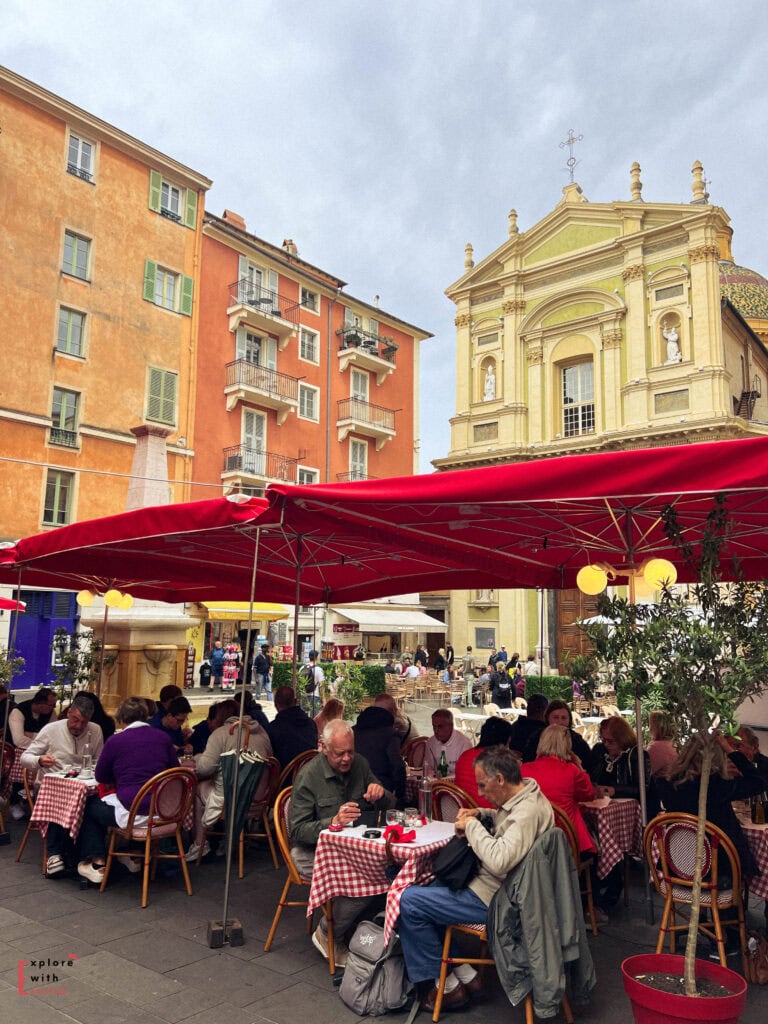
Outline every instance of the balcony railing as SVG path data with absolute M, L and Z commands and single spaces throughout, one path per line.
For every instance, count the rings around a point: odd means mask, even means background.
M 50 434 L 50 444 L 72 448 L 78 448 L 78 432 L 73 430 L 66 429 L 58 427 L 51 427 Z
M 266 367 L 242 359 L 226 364 L 226 388 L 237 387 L 249 388 L 288 402 L 297 403 L 299 379 Z
M 369 353 L 394 364 L 396 351 L 398 347 L 391 337 L 382 336 L 369 331 L 363 330 L 361 326 L 354 325 L 342 327 L 335 332 L 340 338 L 340 350 L 357 349 Z
M 300 304 L 295 300 L 279 295 L 275 290 L 264 288 L 256 284 L 247 277 L 234 282 L 229 286 L 230 300 L 230 306 L 243 305 L 266 317 L 284 321 L 297 325 L 299 321 Z
M 394 432 L 395 428 L 395 410 L 378 406 L 357 398 L 345 398 L 338 401 L 338 419 L 342 421 L 349 420 L 373 428 Z
M 361 471 L 349 471 L 351 472 L 337 473 L 336 476 L 337 481 L 342 482 L 372 480 L 381 479 Z
M 296 483 L 298 460 L 284 455 L 252 448 L 244 444 L 228 447 L 223 450 L 223 473 L 287 482 Z

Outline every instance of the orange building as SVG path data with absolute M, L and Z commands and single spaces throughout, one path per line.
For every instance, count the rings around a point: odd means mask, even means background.
M 4 372 L 0 378 L 0 493 L 2 497 L 0 539 L 10 540 L 70 521 L 119 512 L 127 507 L 188 499 L 192 457 L 196 360 L 196 295 L 205 193 L 210 180 L 7 69 L 0 68 L 0 218 L 5 253 L 0 263 L 0 336 L 3 340 Z
M 195 481 L 260 495 L 271 480 L 306 483 L 407 475 L 417 469 L 419 342 L 432 335 L 342 291 L 345 283 L 301 259 L 291 239 L 277 247 L 248 232 L 243 218 L 227 210 L 222 218 L 206 213 L 203 232 L 196 414 Z M 192 487 L 192 497 L 205 497 L 211 490 Z

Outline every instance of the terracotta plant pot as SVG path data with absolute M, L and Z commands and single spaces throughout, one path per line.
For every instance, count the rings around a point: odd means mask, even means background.
M 745 1004 L 747 988 L 747 983 L 741 975 L 714 962 L 696 960 L 696 977 L 706 978 L 725 987 L 732 994 L 721 997 L 701 997 L 693 998 L 657 990 L 635 979 L 635 975 L 655 973 L 683 974 L 685 958 L 681 955 L 663 954 L 640 954 L 626 959 L 622 964 L 623 984 L 631 1003 L 636 1024 L 670 1024 L 682 1021 L 704 1021 L 722 1024 L 737 1024 Z

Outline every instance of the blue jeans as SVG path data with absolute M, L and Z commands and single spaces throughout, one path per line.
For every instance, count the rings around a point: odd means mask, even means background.
M 270 675 L 257 673 L 255 676 L 256 684 L 256 696 L 260 696 L 262 689 L 269 700 L 272 700 L 272 683 Z
M 453 892 L 437 880 L 427 886 L 409 886 L 401 897 L 399 922 L 397 926 L 409 979 L 414 984 L 424 981 L 438 978 L 440 972 L 444 932 L 444 925 L 458 923 L 486 924 L 488 910 L 486 905 L 471 889 L 464 889 Z

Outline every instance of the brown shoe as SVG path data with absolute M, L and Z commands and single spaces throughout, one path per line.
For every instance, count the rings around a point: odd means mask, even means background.
M 465 990 L 469 996 L 478 999 L 482 998 L 485 994 L 481 978 L 479 973 L 476 973 L 470 982 L 462 983 Z
M 441 1009 L 447 1012 L 464 1010 L 469 1004 L 469 997 L 463 984 L 459 982 L 451 992 L 443 994 Z M 422 1008 L 431 1012 L 434 1011 L 435 1005 L 437 998 L 437 987 L 434 985 L 422 1002 Z

